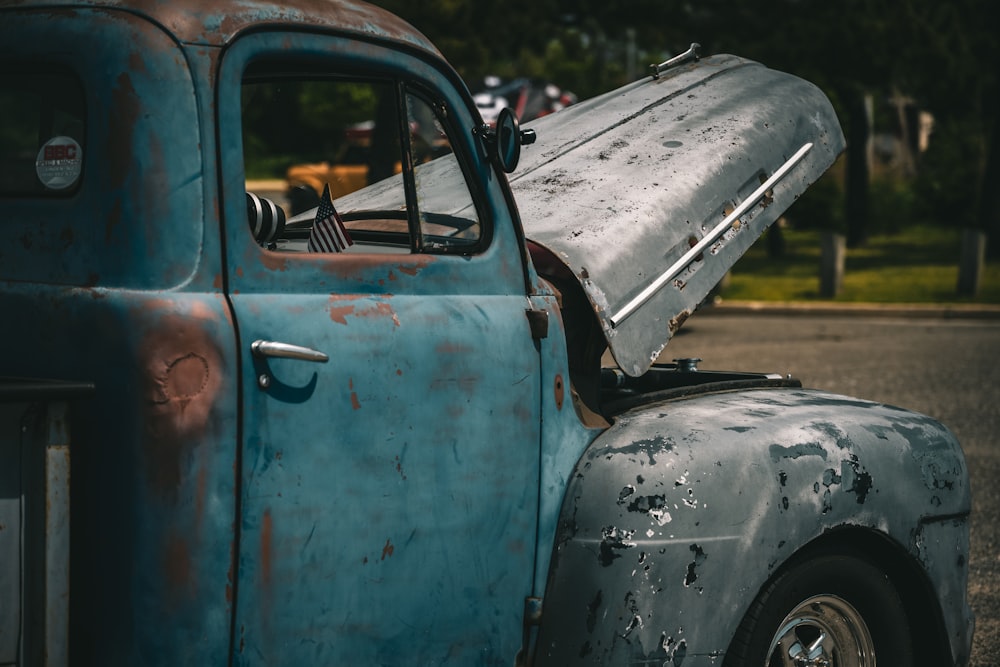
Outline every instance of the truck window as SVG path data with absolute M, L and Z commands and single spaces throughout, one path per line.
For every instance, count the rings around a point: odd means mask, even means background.
M 394 79 L 371 80 L 317 76 L 275 75 L 259 67 L 248 72 L 242 87 L 244 166 L 247 179 L 249 228 L 263 247 L 276 252 L 374 252 L 397 253 L 432 252 L 471 252 L 477 249 L 483 236 L 480 219 L 460 164 L 453 151 L 444 110 L 431 101 L 431 96 L 409 89 Z M 273 216 L 284 217 L 284 225 L 270 222 Z
M 85 145 L 84 122 L 85 103 L 82 85 L 74 73 L 65 67 L 0 61 L 0 71 L 5 72 L 0 82 L 0 196 L 66 196 L 74 193 L 80 183 Z

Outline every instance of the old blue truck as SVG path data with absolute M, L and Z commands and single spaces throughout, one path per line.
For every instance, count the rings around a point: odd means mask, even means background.
M 834 160 L 845 144 L 830 103 L 812 84 L 735 56 L 681 53 L 633 83 L 520 128 L 510 112 L 484 124 L 462 80 L 420 33 L 383 10 L 352 0 L 17 0 L 0 3 L 0 318 L 0 665 L 608 665 L 913 667 L 968 664 L 973 622 L 966 596 L 970 490 L 962 450 L 945 426 L 903 409 L 808 389 L 786 376 L 701 370 L 694 360 L 670 360 L 667 342 L 741 254 Z M 295 194 L 259 179 L 294 164 L 342 159 L 345 129 L 366 154 L 356 180 L 302 212 L 288 207 Z

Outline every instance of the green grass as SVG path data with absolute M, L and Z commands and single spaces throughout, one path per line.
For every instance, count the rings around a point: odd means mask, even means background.
M 977 303 L 1000 304 L 1000 261 L 987 262 L 976 298 L 958 297 L 957 286 L 961 231 L 940 227 L 916 226 L 892 235 L 874 236 L 862 247 L 847 250 L 843 286 L 835 302 L 916 303 Z M 733 268 L 728 283 L 719 293 L 722 298 L 728 300 L 793 301 L 819 301 L 820 232 L 783 229 L 786 246 L 784 255 L 777 258 L 768 257 L 766 238 L 761 238 Z

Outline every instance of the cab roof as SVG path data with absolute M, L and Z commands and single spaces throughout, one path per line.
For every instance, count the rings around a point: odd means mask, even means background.
M 364 2 L 353 0 L 282 0 L 278 2 L 258 0 L 13 0 L 4 4 L 6 9 L 70 10 L 80 8 L 104 8 L 125 11 L 145 18 L 160 25 L 182 43 L 224 46 L 240 33 L 258 28 L 275 27 L 327 30 L 404 43 L 440 57 L 439 52 L 427 38 L 406 22 L 392 13 Z

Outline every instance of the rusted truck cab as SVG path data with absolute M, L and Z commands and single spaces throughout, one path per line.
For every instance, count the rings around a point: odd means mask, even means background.
M 669 339 L 731 264 L 840 153 L 844 140 L 826 97 L 801 80 L 732 56 L 682 57 L 634 84 L 539 120 L 516 170 L 507 176 L 528 136 L 508 118 L 496 128 L 483 123 L 464 83 L 420 33 L 385 11 L 350 0 L 180 2 L 78 0 L 0 5 L 0 192 L 6 241 L 0 253 L 0 547 L 0 665 L 607 664 L 743 665 L 777 653 L 820 662 L 845 646 L 899 665 L 965 664 L 973 625 L 966 599 L 969 493 L 962 450 L 944 426 L 903 410 L 806 390 L 788 378 L 742 373 L 714 374 L 658 361 Z M 360 121 L 385 131 L 373 141 L 366 185 L 293 216 L 281 192 L 258 189 L 260 171 L 324 159 L 325 141 Z M 824 644 L 809 635 L 832 624 L 819 610 L 844 613 L 849 631 Z M 810 595 L 781 599 L 790 581 Z M 812 571 L 832 562 L 833 580 Z

